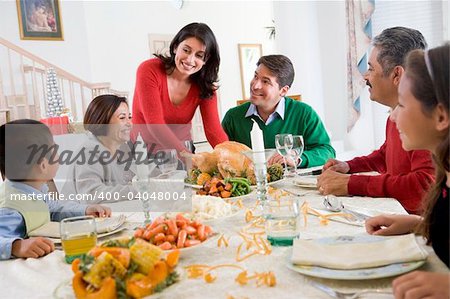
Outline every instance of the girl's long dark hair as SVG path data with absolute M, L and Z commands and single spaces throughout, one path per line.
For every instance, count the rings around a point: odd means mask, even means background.
M 420 101 L 423 112 L 429 115 L 437 105 L 442 105 L 445 110 L 449 113 L 449 65 L 450 43 L 444 45 L 428 51 L 429 64 L 428 69 L 425 60 L 425 53 L 421 50 L 414 50 L 408 54 L 406 62 L 406 76 L 411 79 L 412 93 L 416 99 Z M 430 243 L 430 231 L 431 215 L 437 200 L 440 196 L 442 192 L 442 186 L 445 186 L 447 178 L 446 173 L 450 171 L 449 164 L 449 130 L 447 129 L 444 137 L 433 154 L 436 172 L 436 181 L 423 200 L 424 210 L 423 216 L 424 220 L 417 229 Z
M 207 99 L 211 97 L 217 89 L 218 75 L 220 61 L 219 48 L 212 30 L 205 23 L 191 23 L 182 28 L 176 35 L 171 42 L 169 49 L 170 56 L 166 56 L 159 53 L 154 53 L 154 55 L 163 61 L 167 73 L 170 74 L 175 70 L 175 50 L 181 42 L 190 37 L 194 37 L 201 41 L 206 46 L 205 57 L 205 64 L 199 71 L 189 77 L 200 89 L 200 99 Z

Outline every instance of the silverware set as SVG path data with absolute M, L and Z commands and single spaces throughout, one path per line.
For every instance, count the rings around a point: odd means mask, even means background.
M 359 298 L 363 295 L 368 294 L 392 294 L 392 291 L 391 291 L 384 289 L 365 289 L 353 292 L 348 292 L 338 291 L 330 287 L 323 284 L 312 281 L 310 281 L 310 284 L 316 288 L 324 292 L 333 298 L 344 299 L 355 299 Z

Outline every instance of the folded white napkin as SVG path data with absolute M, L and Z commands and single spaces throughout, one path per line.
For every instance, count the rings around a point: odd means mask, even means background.
M 303 176 L 305 177 L 301 177 L 294 179 L 293 184 L 302 187 L 304 186 L 309 187 L 316 187 L 317 183 L 317 176 Z
M 293 264 L 303 265 L 318 266 L 334 269 L 357 269 L 375 267 L 397 263 L 424 260 L 428 256 L 427 252 L 418 245 L 413 233 L 407 235 L 387 237 L 365 235 L 351 236 L 343 236 L 311 240 L 304 240 L 298 239 L 294 240 L 293 249 L 291 260 Z
M 97 234 L 102 234 L 110 232 L 115 230 L 121 227 L 125 222 L 126 218 L 123 214 L 118 216 L 111 217 L 105 218 L 95 218 Z M 28 236 L 32 237 L 36 237 L 40 236 L 43 237 L 56 238 L 60 238 L 60 222 L 48 222 L 48 223 L 30 232 Z

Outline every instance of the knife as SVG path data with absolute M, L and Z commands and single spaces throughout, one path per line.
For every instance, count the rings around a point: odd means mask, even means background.
M 300 173 L 297 175 L 302 176 L 318 175 L 322 174 L 322 169 L 316 169 L 318 170 L 309 171 L 309 172 Z

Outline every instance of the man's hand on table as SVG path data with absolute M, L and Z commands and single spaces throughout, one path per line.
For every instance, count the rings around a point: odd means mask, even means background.
M 350 170 L 350 168 L 347 162 L 341 161 L 334 159 L 330 159 L 324 164 L 323 169 L 323 171 L 328 170 L 328 169 L 336 172 L 343 173 L 348 173 Z
M 383 235 L 385 236 L 390 235 L 394 235 L 407 234 L 413 232 L 414 228 L 422 221 L 422 217 L 415 215 L 380 215 L 367 219 L 365 223 L 366 230 L 369 234 L 378 235 Z
M 284 165 L 284 158 L 280 154 L 276 153 L 271 157 L 270 157 L 267 164 L 270 166 L 276 163 L 278 163 Z M 286 163 L 291 167 L 296 167 L 300 160 L 298 159 L 294 162 L 296 162 L 296 165 L 293 164 L 293 159 L 291 158 L 286 158 Z
M 426 298 L 450 298 L 450 274 L 446 273 L 438 273 L 419 271 L 415 271 L 401 276 L 393 280 L 392 287 L 393 285 L 393 292 L 396 299 L 405 298 L 411 299 Z
M 108 207 L 102 205 L 98 205 L 97 204 L 93 205 L 89 205 L 86 209 L 85 214 L 89 216 L 100 217 L 110 217 L 111 215 L 111 209 Z
M 50 239 L 42 237 L 38 237 L 34 238 L 24 239 L 15 240 L 12 245 L 11 254 L 16 257 L 21 258 L 37 258 L 48 254 L 52 252 L 55 248 L 53 243 Z
M 324 195 L 332 194 L 338 196 L 343 196 L 348 195 L 348 183 L 351 175 L 341 173 L 328 169 L 323 172 L 317 179 L 317 186 L 320 193 Z M 324 168 L 325 170 L 325 165 Z

